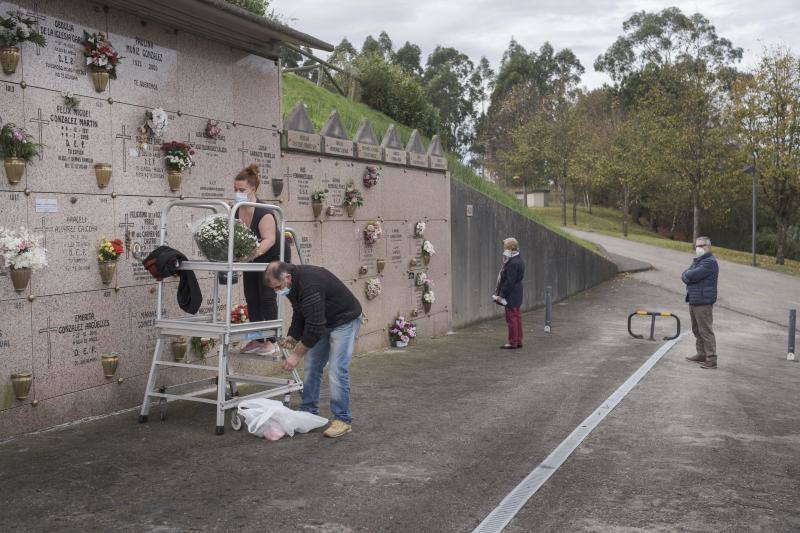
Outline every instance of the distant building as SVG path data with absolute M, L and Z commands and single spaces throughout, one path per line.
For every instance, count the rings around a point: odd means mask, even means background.
M 550 190 L 548 189 L 535 189 L 527 193 L 527 200 L 526 205 L 529 207 L 547 207 Z M 524 192 L 520 191 L 516 191 L 515 194 L 516 198 L 521 201 L 523 200 Z

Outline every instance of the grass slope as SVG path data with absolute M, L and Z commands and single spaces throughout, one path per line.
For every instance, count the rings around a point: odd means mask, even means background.
M 591 215 L 585 207 L 578 207 L 577 225 L 572 225 L 572 218 L 571 205 L 568 205 L 567 224 L 581 230 L 595 232 L 611 236 L 622 238 L 622 215 L 621 211 L 609 208 L 593 207 Z M 631 223 L 629 227 L 629 240 L 670 249 L 685 251 L 691 251 L 691 243 L 673 240 L 651 231 L 649 227 Z M 793 275 L 800 275 L 800 261 L 786 259 L 786 265 L 776 265 L 774 257 L 763 255 L 757 255 L 757 262 L 759 266 L 766 269 Z M 751 264 L 751 252 L 736 250 L 714 246 L 713 251 L 719 258 L 742 264 Z M 549 206 L 544 208 L 534 208 L 533 210 L 537 216 L 546 220 L 552 225 L 561 225 L 561 206 Z
M 363 118 L 368 118 L 379 140 L 383 137 L 390 124 L 394 123 L 403 143 L 407 142 L 411 132 L 410 128 L 398 123 L 389 117 L 361 103 L 354 102 L 317 86 L 308 80 L 291 73 L 282 75 L 284 119 L 299 101 L 306 104 L 309 116 L 316 129 L 320 130 L 333 110 L 337 110 L 348 135 L 353 138 Z M 528 218 L 533 220 L 568 239 L 595 252 L 599 251 L 597 246 L 572 235 L 526 208 L 510 193 L 498 186 L 481 178 L 469 166 L 465 165 L 455 156 L 448 154 L 448 167 L 451 177 L 464 183 Z M 427 145 L 430 139 L 424 139 Z

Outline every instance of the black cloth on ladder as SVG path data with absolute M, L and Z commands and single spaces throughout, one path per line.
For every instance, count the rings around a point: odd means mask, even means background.
M 143 265 L 156 280 L 161 281 L 166 277 L 178 274 L 180 278 L 177 294 L 177 301 L 182 310 L 190 314 L 196 314 L 202 304 L 202 294 L 194 272 L 189 270 L 178 270 L 179 262 L 188 260 L 186 256 L 177 250 L 167 246 L 159 246 L 154 250 L 142 261 Z

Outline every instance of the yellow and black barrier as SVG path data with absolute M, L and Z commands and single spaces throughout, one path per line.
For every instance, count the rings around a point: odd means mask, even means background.
M 680 335 L 681 327 L 680 320 L 677 315 L 675 315 L 669 312 L 657 312 L 638 310 L 631 313 L 628 317 L 628 332 L 633 338 L 640 339 L 644 339 L 643 335 L 634 334 L 632 330 L 632 320 L 634 316 L 651 316 L 650 333 L 648 340 L 656 341 L 654 336 L 656 320 L 657 317 L 671 317 L 676 320 L 677 332 L 672 336 L 663 337 L 663 340 L 671 340 L 676 338 Z

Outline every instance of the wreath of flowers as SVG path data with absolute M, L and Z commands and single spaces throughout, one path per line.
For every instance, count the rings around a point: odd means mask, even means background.
M 377 167 L 372 165 L 368 165 L 365 169 L 363 177 L 363 183 L 365 187 L 369 188 L 377 184 L 379 180 L 380 176 L 380 172 Z
M 365 293 L 368 300 L 372 300 L 380 295 L 382 291 L 382 284 L 380 278 L 372 278 L 366 282 L 365 289 Z
M 219 127 L 219 122 L 213 122 L 210 118 L 207 122 L 204 133 L 207 138 L 213 139 L 217 139 L 221 135 L 222 131 Z
M 381 225 L 379 221 L 372 221 L 367 224 L 364 229 L 364 240 L 367 245 L 374 245 L 379 240 L 382 235 L 382 229 Z
M 414 236 L 417 237 L 423 237 L 426 228 L 426 224 L 424 221 L 420 220 L 415 223 L 414 230 Z
M 3 228 L 0 228 L 0 254 L 3 258 L 6 266 L 13 269 L 29 268 L 32 270 L 38 270 L 47 266 L 46 250 L 41 244 L 41 238 L 30 234 L 25 227 L 20 227 L 19 231 L 14 231 Z
M 231 323 L 239 324 L 240 323 L 249 322 L 249 318 L 248 307 L 246 304 L 237 304 L 231 312 Z
M 169 124 L 168 114 L 161 108 L 154 108 L 145 112 L 146 121 L 138 129 L 140 136 L 139 141 L 140 149 L 154 138 L 161 138 L 164 134 Z
M 345 188 L 343 204 L 347 206 L 348 205 L 354 205 L 359 207 L 363 206 L 364 202 L 362 193 L 357 189 L 352 181 L 347 183 Z

